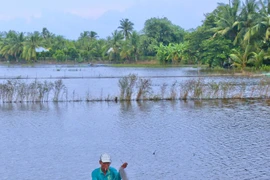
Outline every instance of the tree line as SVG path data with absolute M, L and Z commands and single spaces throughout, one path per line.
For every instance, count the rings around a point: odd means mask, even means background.
M 60 35 L 55 35 L 46 28 L 43 28 L 41 32 L 36 31 L 32 33 L 17 32 L 12 30 L 0 33 L 0 58 L 5 61 L 17 61 L 15 62 L 26 61 L 31 62 L 41 60 L 56 60 L 60 62 L 70 61 L 83 62 L 90 62 L 95 60 L 104 61 L 110 61 L 114 63 L 133 62 L 148 59 L 155 59 L 156 51 L 155 47 L 159 43 L 169 44 L 169 42 L 177 43 L 182 42 L 184 38 L 185 30 L 178 26 L 174 25 L 166 18 L 151 18 L 145 22 L 145 27 L 142 32 L 134 31 L 134 24 L 128 19 L 122 19 L 119 26 L 111 35 L 104 39 L 98 37 L 98 33 L 93 31 L 86 31 L 82 32 L 77 40 L 70 40 Z M 43 51 L 38 49 L 41 47 L 44 48 Z
M 224 3 L 218 3 L 217 7 L 211 12 L 206 14 L 202 24 L 195 29 L 185 30 L 179 26 L 174 24 L 167 17 L 159 18 L 151 18 L 145 21 L 143 29 L 139 32 L 134 30 L 134 24 L 128 19 L 122 19 L 119 26 L 111 35 L 106 38 L 99 38 L 98 33 L 93 31 L 86 31 L 82 32 L 77 40 L 70 40 L 60 35 L 55 35 L 46 28 L 43 28 L 41 32 L 26 33 L 13 31 L 3 32 L 0 33 L 0 58 L 5 61 L 14 61 L 18 62 L 23 61 L 56 60 L 60 62 L 71 61 L 81 62 L 108 61 L 115 63 L 134 62 L 148 60 L 156 60 L 163 64 L 201 64 L 206 65 L 210 68 L 219 67 L 237 67 L 243 70 L 248 66 L 257 69 L 262 68 L 266 68 L 270 61 L 269 41 L 270 33 L 270 0 L 229 0 L 228 4 Z M 47 49 L 43 51 L 36 50 L 40 47 Z

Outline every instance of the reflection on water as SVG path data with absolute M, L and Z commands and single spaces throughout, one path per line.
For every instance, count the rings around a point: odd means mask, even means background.
M 240 101 L 232 100 L 224 101 L 212 100 L 210 101 L 189 101 L 129 102 L 120 103 L 108 102 L 82 103 L 8 104 L 0 104 L 1 117 L 0 122 L 0 159 L 1 163 L 0 168 L 1 179 L 42 179 L 90 179 L 90 172 L 98 166 L 99 155 L 103 152 L 111 153 L 113 160 L 112 166 L 117 168 L 125 161 L 130 162 L 127 171 L 130 179 L 255 179 L 270 179 L 270 143 L 269 139 L 270 135 L 269 101 L 247 100 Z

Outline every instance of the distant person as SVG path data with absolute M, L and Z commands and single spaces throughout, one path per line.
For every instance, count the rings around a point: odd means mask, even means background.
M 123 163 L 119 170 L 119 173 L 115 168 L 111 167 L 110 166 L 112 161 L 110 155 L 106 153 L 105 153 L 100 156 L 100 158 L 99 163 L 101 167 L 96 169 L 93 171 L 92 172 L 92 180 L 127 180 L 127 177 L 125 171 L 123 170 L 127 167 L 128 163 Z

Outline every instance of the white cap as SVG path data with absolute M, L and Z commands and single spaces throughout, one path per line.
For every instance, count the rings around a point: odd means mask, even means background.
M 105 153 L 100 156 L 100 161 L 105 162 L 103 163 L 107 162 L 111 163 L 111 158 L 109 154 Z

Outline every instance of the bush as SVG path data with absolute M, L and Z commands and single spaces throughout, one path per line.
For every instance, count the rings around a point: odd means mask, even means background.
M 56 50 L 56 51 L 53 55 L 54 58 L 58 61 L 64 61 L 66 57 L 65 53 L 61 50 Z

